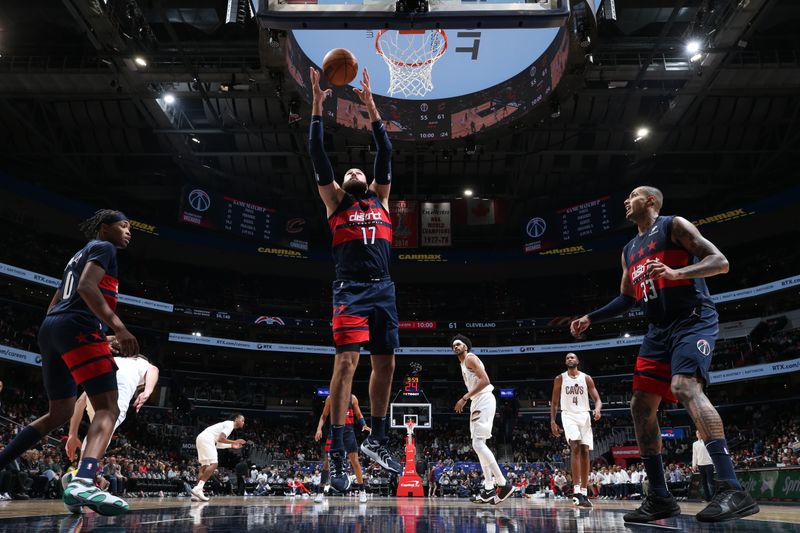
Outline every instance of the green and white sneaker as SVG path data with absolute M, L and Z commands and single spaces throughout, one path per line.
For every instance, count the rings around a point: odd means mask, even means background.
M 62 476 L 60 480 L 62 488 L 64 492 L 68 486 L 72 481 L 73 477 L 73 472 L 68 472 Z M 71 513 L 80 515 L 84 513 L 82 505 L 67 505 L 65 501 L 65 506 Z
M 126 501 L 96 487 L 91 481 L 80 478 L 73 478 L 64 490 L 63 501 L 69 510 L 72 506 L 86 506 L 100 514 L 108 516 L 114 516 L 122 514 L 129 510 L 129 506 Z

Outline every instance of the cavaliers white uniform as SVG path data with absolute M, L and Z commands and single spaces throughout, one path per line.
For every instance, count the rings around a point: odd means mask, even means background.
M 234 420 L 228 420 L 210 426 L 198 435 L 196 439 L 196 445 L 199 461 L 202 466 L 218 463 L 217 440 L 221 432 L 227 439 L 234 429 Z
M 591 417 L 588 390 L 585 373 L 581 372 L 575 377 L 570 376 L 568 372 L 561 373 L 562 379 L 560 404 L 565 437 L 568 441 L 580 441 L 582 445 L 587 445 L 589 449 L 593 449 L 593 434 L 591 426 Z
M 470 429 L 472 438 L 478 437 L 487 439 L 492 437 L 492 429 L 496 408 L 496 400 L 492 392 L 494 388 L 493 385 L 489 384 L 471 398 L 470 411 Z M 479 381 L 479 377 L 462 362 L 460 364 L 463 379 L 468 391 L 470 391 L 476 386 Z M 472 414 L 479 411 L 479 415 L 476 420 Z M 481 361 L 477 360 L 478 365 L 484 366 Z

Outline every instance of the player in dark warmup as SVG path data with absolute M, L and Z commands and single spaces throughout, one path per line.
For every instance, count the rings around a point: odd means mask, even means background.
M 361 89 L 353 89 L 369 113 L 377 151 L 374 167 L 374 181 L 370 182 L 360 169 L 352 168 L 345 173 L 341 186 L 334 181 L 334 173 L 323 144 L 322 104 L 332 91 L 319 88 L 320 73 L 311 67 L 310 77 L 313 94 L 312 113 L 309 135 L 309 147 L 320 196 L 324 203 L 333 237 L 332 243 L 336 274 L 333 290 L 333 334 L 336 353 L 330 388 L 331 398 L 331 486 L 338 491 L 346 491 L 351 483 L 344 466 L 345 452 L 343 437 L 345 418 L 351 393 L 352 380 L 363 344 L 370 352 L 372 369 L 369 386 L 372 434 L 361 444 L 361 451 L 388 471 L 399 474 L 403 468 L 387 449 L 387 413 L 394 367 L 394 350 L 399 346 L 398 323 L 394 286 L 389 274 L 392 232 L 388 201 L 391 187 L 391 143 L 372 97 L 368 72 L 364 68 Z
M 343 438 L 347 455 L 354 472 L 358 486 L 360 503 L 367 503 L 367 498 L 362 471 L 358 456 L 358 445 L 354 428 L 356 420 L 363 432 L 370 432 L 371 428 L 367 424 L 360 409 L 357 397 L 351 394 L 351 400 L 346 413 L 344 434 Z M 315 441 L 320 442 L 325 437 L 323 468 L 315 502 L 319 503 L 323 501 L 324 487 L 328 480 L 330 473 L 330 464 L 327 456 L 329 452 L 332 441 L 330 433 L 331 427 L 327 422 L 330 414 L 331 406 L 330 396 L 327 397 L 321 414 L 315 436 Z
M 124 214 L 111 210 L 100 210 L 80 226 L 90 242 L 67 262 L 61 282 L 53 297 L 39 332 L 38 340 L 42 361 L 43 382 L 49 401 L 49 412 L 28 425 L 0 453 L 0 470 L 52 431 L 68 422 L 73 412 L 80 384 L 87 394 L 95 413 L 86 438 L 87 443 L 76 474 L 64 491 L 63 501 L 69 508 L 84 505 L 105 516 L 125 513 L 129 507 L 124 500 L 96 487 L 94 483 L 98 461 L 103 457 L 119 414 L 116 367 L 103 324 L 113 329 L 122 354 L 129 356 L 139 353 L 138 342 L 115 313 L 118 287 L 117 249 L 125 249 L 131 240 L 130 225 Z
M 722 420 L 704 392 L 718 329 L 718 316 L 703 278 L 729 272 L 728 260 L 711 242 L 704 238 L 692 223 L 681 217 L 659 215 L 663 202 L 663 194 L 654 187 L 642 186 L 633 190 L 625 201 L 626 218 L 638 226 L 639 234 L 624 247 L 621 259 L 623 274 L 619 296 L 607 305 L 572 322 L 571 333 L 578 338 L 594 322 L 623 314 L 639 301 L 650 323 L 635 365 L 631 409 L 637 441 L 652 490 L 640 507 L 624 516 L 626 522 L 647 522 L 680 514 L 680 507 L 667 489 L 661 455 L 662 445 L 656 411 L 662 399 L 672 403 L 681 402 L 701 433 L 718 474 L 717 491 L 713 499 L 695 518 L 704 522 L 720 522 L 757 513 L 760 508 L 738 482 L 727 447 Z

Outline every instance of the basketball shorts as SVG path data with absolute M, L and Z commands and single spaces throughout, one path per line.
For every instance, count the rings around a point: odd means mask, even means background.
M 591 416 L 589 412 L 578 413 L 574 413 L 566 411 L 562 411 L 562 421 L 565 437 L 567 441 L 580 441 L 581 445 L 586 445 L 591 451 L 593 448 L 593 434 L 591 424 Z
M 343 434 L 344 448 L 346 453 L 351 453 L 358 452 L 359 448 L 354 429 L 353 429 L 351 424 L 345 427 Z M 326 453 L 330 452 L 331 449 L 332 439 L 329 432 L 322 450 Z
M 218 452 L 215 443 L 211 440 L 198 436 L 196 439 L 196 446 L 198 455 L 199 463 L 204 466 L 216 463 L 218 463 Z
M 496 409 L 496 400 L 494 396 L 491 392 L 484 392 L 472 398 L 470 408 L 470 428 L 471 438 L 483 438 L 488 439 L 492 437 L 492 430 Z
M 680 374 L 696 376 L 708 384 L 708 374 L 719 328 L 718 315 L 713 306 L 699 306 L 691 311 L 688 316 L 677 319 L 663 327 L 651 323 L 641 346 L 634 370 L 633 389 L 660 395 L 665 400 L 672 403 L 678 402 L 671 390 L 671 379 L 673 375 Z
M 397 313 L 394 283 L 390 279 L 374 282 L 359 282 L 347 280 L 336 280 L 333 285 L 333 339 L 338 352 L 340 347 L 351 349 L 352 345 L 362 345 L 372 354 L 391 355 L 399 345 L 399 322 Z
M 46 317 L 39 330 L 38 341 L 42 359 L 43 380 L 48 398 L 53 401 L 77 396 L 77 386 L 81 385 L 89 396 L 117 389 L 116 373 L 117 367 L 112 357 L 110 347 L 98 320 L 73 313 Z

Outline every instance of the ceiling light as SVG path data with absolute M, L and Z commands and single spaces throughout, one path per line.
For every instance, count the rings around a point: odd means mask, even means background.
M 702 53 L 699 52 L 695 54 L 690 58 L 690 62 L 694 63 L 695 62 L 699 61 L 703 57 Z
M 144 58 L 140 56 L 135 56 L 134 61 L 138 66 L 143 67 L 147 67 L 147 62 Z
M 193 142 L 199 144 L 201 141 L 196 136 L 192 136 L 191 139 Z
M 170 105 L 174 103 L 175 103 L 175 96 L 171 93 L 166 93 L 163 97 L 165 104 Z
M 635 132 L 636 136 L 634 140 L 634 142 L 638 142 L 643 139 L 647 138 L 649 135 L 650 131 L 648 128 L 644 127 L 640 127 Z
M 467 197 L 471 197 L 473 195 L 473 191 L 470 189 L 465 189 L 463 194 Z
M 626 332 L 623 335 L 624 338 L 630 338 L 630 333 Z
M 688 42 L 686 46 L 686 50 L 689 54 L 693 55 L 700 51 L 701 47 L 701 44 L 699 40 L 693 40 Z

